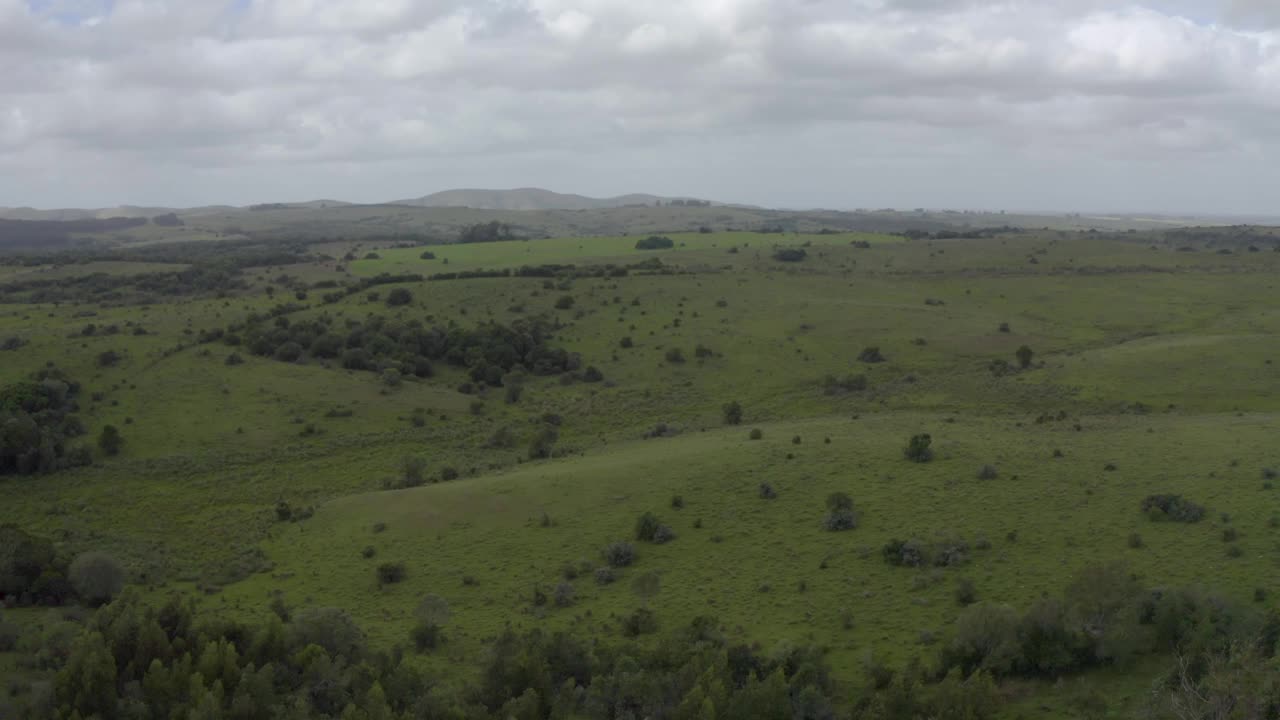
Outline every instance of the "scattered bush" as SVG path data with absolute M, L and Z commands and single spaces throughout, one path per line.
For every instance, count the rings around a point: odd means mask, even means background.
M 686 361 L 682 351 L 680 348 L 669 348 L 665 354 L 665 358 L 668 363 L 679 364 L 683 363 Z
M 737 425 L 741 424 L 743 417 L 743 410 L 741 404 L 736 400 L 726 404 L 722 408 L 723 420 L 726 425 Z
M 571 309 L 575 303 L 574 297 L 570 295 L 562 295 L 555 302 L 555 308 L 557 309 L 564 310 Z
M 556 585 L 554 592 L 554 602 L 557 607 L 568 607 L 574 604 L 576 597 L 576 591 L 573 585 L 565 580 Z
M 674 247 L 674 241 L 668 237 L 654 235 L 638 240 L 635 244 L 635 249 L 640 250 L 659 250 L 670 249 Z
M 912 437 L 904 450 L 904 457 L 912 462 L 923 463 L 931 461 L 933 457 L 931 446 L 932 437 L 928 434 L 917 434 Z
M 1018 348 L 1015 354 L 1021 368 L 1026 369 L 1030 367 L 1034 356 L 1034 352 L 1029 346 L 1024 344 Z
M 114 456 L 118 455 L 122 447 L 124 441 L 118 429 L 112 425 L 105 425 L 100 433 L 97 442 L 101 451 L 108 456 Z
M 857 357 L 857 360 L 866 363 L 881 363 L 887 361 L 881 352 L 879 347 L 875 346 L 868 346 L 861 351 Z
M 758 496 L 762 499 L 770 500 L 776 499 L 777 493 L 769 482 L 763 482 L 759 484 L 758 491 Z
M 405 306 L 410 304 L 413 299 L 412 293 L 408 289 L 402 288 L 395 288 L 390 291 L 387 296 L 385 302 L 390 307 Z
M 606 546 L 603 552 L 603 556 L 607 564 L 612 568 L 618 568 L 630 566 L 635 561 L 635 554 L 633 545 L 625 541 L 617 541 Z
M 636 610 L 622 622 L 622 634 L 626 637 L 633 638 L 645 634 L 650 634 L 656 632 L 658 628 L 656 615 L 650 610 L 646 608 L 641 608 Z
M 1204 518 L 1206 511 L 1204 507 L 1175 494 L 1157 494 L 1146 497 L 1141 503 L 1141 509 L 1151 520 L 1156 521 L 1168 520 L 1177 522 L 1192 523 L 1198 522 Z
M 957 586 L 954 595 L 957 604 L 964 606 L 968 606 L 974 604 L 977 599 L 977 594 L 975 585 L 971 579 L 967 578 L 960 578 L 957 582 Z
M 682 509 L 684 506 L 684 498 L 680 495 L 673 495 L 670 502 L 670 507 L 674 509 Z
M 799 262 L 805 260 L 807 256 L 807 252 L 802 248 L 778 248 L 772 255 L 773 259 L 782 262 Z
M 652 542 L 656 533 L 661 524 L 660 520 L 651 512 L 646 512 L 639 517 L 636 523 L 634 533 L 635 539 L 639 541 Z
M 607 585 L 613 583 L 616 579 L 615 570 L 611 567 L 602 567 L 594 569 L 594 579 L 597 585 Z
M 653 544 L 664 544 L 673 540 L 676 539 L 676 535 L 670 527 L 664 524 L 658 526 L 654 533 L 652 540 Z
M 749 436 L 749 440 L 758 440 L 762 439 L 763 435 L 763 431 L 759 428 L 755 428 L 750 431 Z
M 984 464 L 979 470 L 976 477 L 980 480 L 995 480 L 998 476 L 998 470 L 994 465 L 988 464 Z
M 842 492 L 830 493 L 826 499 L 826 506 L 829 511 L 834 512 L 842 510 L 853 510 L 853 504 L 852 499 L 846 494 Z
M 376 577 L 379 585 L 399 583 L 405 579 L 406 575 L 406 568 L 404 562 L 383 562 L 376 569 Z
M 839 509 L 828 514 L 824 520 L 823 526 L 826 530 L 834 532 L 855 529 L 857 526 L 857 518 L 855 513 L 850 509 Z

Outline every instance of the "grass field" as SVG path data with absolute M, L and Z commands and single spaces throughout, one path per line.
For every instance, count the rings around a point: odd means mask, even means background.
M 630 578 L 651 571 L 661 576 L 661 591 L 649 602 L 665 627 L 712 613 L 745 642 L 822 645 L 843 682 L 856 677 L 868 652 L 900 665 L 948 637 L 960 608 L 952 598 L 960 578 L 973 580 L 980 598 L 1024 607 L 1099 559 L 1123 559 L 1150 585 L 1205 584 L 1246 599 L 1259 588 L 1275 596 L 1280 531 L 1270 526 L 1280 500 L 1262 473 L 1280 465 L 1274 441 L 1280 420 L 1280 316 L 1275 301 L 1280 252 L 1218 254 L 1051 232 L 979 240 L 923 241 L 872 235 L 679 234 L 671 251 L 638 251 L 633 237 L 579 237 L 453 246 L 376 250 L 377 258 L 285 268 L 294 277 L 360 279 L 387 273 L 439 273 L 545 264 L 626 265 L 657 257 L 672 273 L 577 279 L 494 278 L 383 285 L 325 305 L 315 289 L 288 320 L 389 318 L 466 326 L 546 315 L 556 321 L 554 343 L 601 370 L 605 382 L 563 384 L 555 377 L 532 378 L 518 403 L 504 403 L 501 388 L 463 395 L 464 371 L 439 363 L 435 377 L 387 388 L 377 376 L 309 358 L 288 364 L 194 337 L 283 302 L 260 291 L 281 269 L 253 273 L 253 294 L 139 306 L 0 305 L 0 338 L 19 336 L 28 344 L 0 355 L 0 382 L 12 382 L 53 361 L 85 385 L 81 414 L 89 428 L 115 424 L 126 438 L 123 452 L 87 468 L 5 480 L 3 520 L 57 538 L 69 549 L 101 548 L 118 555 L 157 597 L 173 589 L 198 595 L 201 606 L 236 617 L 261 617 L 277 591 L 292 606 L 346 607 L 384 648 L 406 639 L 417 597 L 434 592 L 454 610 L 445 648 L 421 662 L 446 675 L 457 674 L 504 626 L 560 628 L 613 637 L 619 618 L 639 605 Z M 678 536 L 667 545 L 638 544 L 638 562 L 607 587 L 580 576 L 572 608 L 537 607 L 530 598 L 560 583 L 564 564 L 598 566 L 603 545 L 630 537 L 639 514 L 655 512 Z M 981 546 L 962 567 L 913 570 L 883 563 L 879 549 L 889 540 L 956 538 Z M 1136 709 L 1159 662 L 1148 658 L 1131 675 L 1091 674 L 1088 687 L 1105 689 L 1115 718 Z M 1209 507 L 1209 519 L 1196 525 L 1150 522 L 1138 508 L 1144 496 L 1164 492 L 1183 494 Z M 461 479 L 407 490 L 382 490 L 408 455 L 425 458 L 429 473 L 456 467 Z M 1073 718 L 1079 680 L 1029 692 L 1021 709 Z M 861 517 L 856 530 L 825 532 L 823 502 L 831 492 L 847 492 Z M 525 449 L 548 413 L 560 416 L 558 459 L 529 461 Z M 916 465 L 901 456 L 908 437 L 924 431 L 934 438 L 935 461 Z M 372 568 L 386 560 L 406 563 L 406 581 L 379 589 Z M 273 507 L 280 500 L 317 509 L 304 523 L 276 522 Z M 866 389 L 828 394 L 824 377 L 865 374 Z M 807 247 L 804 262 L 782 264 L 771 257 L 774 246 Z M 492 450 L 486 440 L 502 426 L 514 430 L 516 446 Z M 743 425 L 724 426 L 721 407 L 732 400 L 744 407 Z M 387 307 L 383 298 L 397 286 L 413 293 L 409 306 Z M 121 325 L 120 334 L 82 336 L 85 323 Z M 1025 344 L 1035 351 L 1030 367 L 1018 371 L 1014 352 Z M 108 349 L 123 357 L 107 368 L 94 360 Z M 674 436 L 642 439 L 661 422 Z M 857 360 L 872 345 L 885 362 Z M 977 479 L 986 463 L 998 468 L 996 479 Z M 759 484 L 770 483 L 778 498 L 760 499 Z M 26 277 L 0 267 L 0 283 Z M 34 269 L 46 278 L 68 269 Z

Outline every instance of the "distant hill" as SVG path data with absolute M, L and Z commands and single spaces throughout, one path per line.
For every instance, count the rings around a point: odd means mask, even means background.
M 522 188 L 507 190 L 471 189 L 456 189 L 439 192 L 418 198 L 395 201 L 389 204 L 416 207 L 461 207 L 492 210 L 582 210 L 605 209 L 632 206 L 652 206 L 659 202 L 665 205 L 674 202 L 678 204 L 689 203 L 688 199 L 667 197 L 645 194 L 631 194 L 607 198 L 595 198 L 574 194 L 558 193 L 538 188 Z M 714 203 L 694 200 L 697 205 Z

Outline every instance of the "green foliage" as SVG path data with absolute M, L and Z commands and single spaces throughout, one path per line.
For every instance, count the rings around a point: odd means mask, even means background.
M 388 293 L 385 303 L 390 307 L 396 307 L 409 305 L 413 300 L 413 295 L 407 288 L 394 288 Z
M 1205 508 L 1200 505 L 1175 494 L 1156 494 L 1147 496 L 1141 503 L 1141 510 L 1151 519 L 1157 521 L 1164 520 L 1187 523 L 1196 523 L 1203 519 L 1206 513 Z
M 92 605 L 98 605 L 108 602 L 120 592 L 125 583 L 125 571 L 115 559 L 103 552 L 88 552 L 75 557 L 68 569 L 68 578 L 81 599 Z
M 741 404 L 736 400 L 726 404 L 722 408 L 723 420 L 726 425 L 740 425 L 743 418 L 743 410 Z
M 1021 368 L 1026 369 L 1030 367 L 1034 357 L 1034 352 L 1029 346 L 1024 344 L 1019 347 L 1015 354 Z
M 110 456 L 118 455 L 124 443 L 122 436 L 118 429 L 113 425 L 106 425 L 102 429 L 98 437 L 97 442 L 99 448 L 105 455 Z
M 931 448 L 932 439 L 929 434 L 918 434 L 911 437 L 903 452 L 905 458 L 913 462 L 920 463 L 925 463 L 933 460 L 933 452 Z
M 799 262 L 807 259 L 807 253 L 805 249 L 801 248 L 778 248 L 772 255 L 774 260 L 782 262 Z
M 663 236 L 650 236 L 636 241 L 634 248 L 640 250 L 659 250 L 670 249 L 674 247 L 674 242 L 671 238 Z

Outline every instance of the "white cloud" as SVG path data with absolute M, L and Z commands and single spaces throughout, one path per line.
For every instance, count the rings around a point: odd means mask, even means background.
M 1185 207 L 1179 199 L 1201 187 L 1203 167 L 1239 167 L 1238 182 L 1198 194 L 1205 210 L 1256 209 L 1253 190 L 1280 161 L 1274 113 L 1280 100 L 1280 34 L 1267 28 L 1278 16 L 1269 2 L 1178 0 L 1127 4 L 1089 0 L 659 0 L 641 3 L 612 0 L 260 0 L 117 0 L 106 17 L 82 1 L 37 14 L 22 0 L 0 3 L 0 204 L 105 205 L 121 202 L 249 202 L 320 194 L 369 201 L 422 193 L 448 186 L 537 184 L 592 194 L 642 190 L 750 201 L 845 205 L 942 205 L 981 200 L 983 205 Z M 848 152 L 876 158 L 876 174 L 849 179 L 835 160 Z M 954 174 L 957 167 L 990 167 L 993 150 L 1010 179 L 985 176 L 977 184 Z M 1133 178 L 1129 196 L 1100 191 L 1095 174 Z M 932 176 L 950 172 L 951 187 Z

